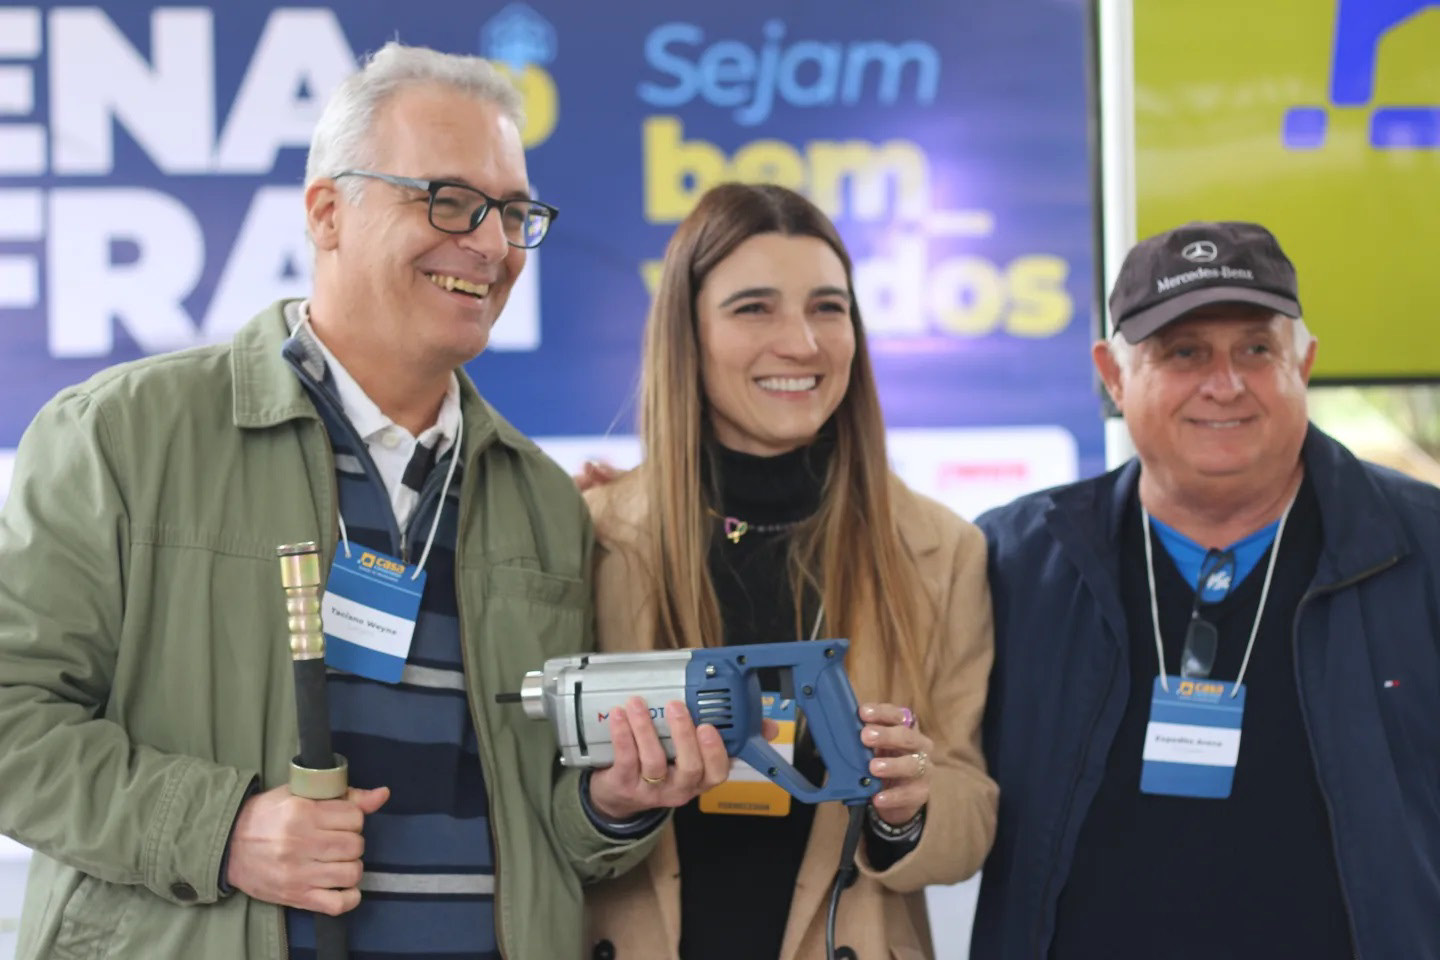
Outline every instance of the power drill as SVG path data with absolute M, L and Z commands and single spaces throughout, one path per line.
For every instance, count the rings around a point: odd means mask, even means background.
M 868 771 L 873 752 L 862 744 L 857 700 L 842 664 L 850 643 L 847 638 L 663 651 L 578 655 L 550 659 L 541 670 L 526 673 L 518 693 L 500 693 L 497 702 L 521 703 L 528 717 L 554 723 L 562 764 L 586 769 L 613 765 L 613 746 L 609 736 L 608 711 L 638 695 L 646 702 L 668 757 L 675 756 L 664 704 L 681 700 L 697 724 L 711 724 L 719 731 L 730 756 L 741 759 L 802 802 L 839 801 L 849 807 L 849 821 L 832 890 L 826 926 L 826 956 L 835 959 L 835 922 L 839 897 L 856 872 L 854 861 L 863 826 L 865 805 L 884 785 Z M 788 669 L 797 705 L 804 715 L 827 772 L 824 785 L 811 784 L 764 739 L 760 670 Z
M 562 765 L 584 768 L 608 767 L 615 761 L 607 717 L 610 710 L 637 695 L 645 701 L 668 757 L 675 756 L 664 704 L 683 701 L 696 724 L 710 724 L 718 730 L 730 756 L 741 759 L 803 803 L 835 801 L 862 806 L 883 787 L 868 771 L 873 752 L 862 744 L 858 704 L 842 665 L 850 641 L 834 639 L 663 651 L 579 655 L 554 658 L 524 676 L 519 693 L 499 694 L 499 702 L 519 702 L 531 719 L 550 719 L 556 730 Z M 770 668 L 789 669 L 797 707 L 803 713 L 828 775 L 823 786 L 810 783 L 767 742 L 763 733 L 763 713 L 759 671 Z

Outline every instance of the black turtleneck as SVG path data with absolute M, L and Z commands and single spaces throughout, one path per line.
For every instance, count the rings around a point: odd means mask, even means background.
M 799 626 L 796 622 L 787 552 L 794 526 L 815 513 L 820 503 L 834 441 L 822 436 L 815 444 L 778 456 L 758 457 L 715 446 L 705 465 L 705 481 L 716 516 L 707 566 L 717 595 L 726 646 L 809 639 L 818 613 L 818 598 L 806 597 Z M 704 814 L 695 800 L 674 813 L 681 871 L 681 960 L 767 960 L 779 954 L 796 880 L 814 817 L 814 806 L 794 800 L 785 817 Z M 814 784 L 823 781 L 824 768 L 812 741 L 803 734 L 794 751 L 797 770 Z M 867 852 L 872 863 L 891 861 L 911 848 L 867 836 Z M 750 528 L 734 542 L 725 536 L 724 517 L 744 521 Z M 773 673 L 761 677 L 763 689 L 777 691 L 780 677 Z
M 681 875 L 681 957 L 685 960 L 765 960 L 778 956 L 796 879 L 814 817 L 814 805 L 793 801 L 785 817 L 705 814 L 694 801 L 675 812 L 675 823 Z M 706 464 L 706 486 L 711 490 L 710 504 L 716 513 L 746 522 L 751 528 L 734 541 L 726 537 L 723 519 L 715 518 L 707 566 L 717 595 L 726 646 L 792 640 L 798 638 L 787 558 L 792 526 L 812 515 L 819 506 L 830 447 L 818 444 L 774 457 L 753 456 L 714 446 Z M 814 783 L 824 770 L 809 742 L 796 744 L 796 768 Z M 810 602 L 800 636 L 808 637 L 815 604 Z M 779 678 L 773 674 L 761 677 L 763 689 L 777 690 Z
M 832 446 L 827 440 L 777 456 L 763 457 L 740 453 L 717 445 L 705 470 L 711 508 L 717 515 L 707 565 L 717 593 L 726 645 L 787 641 L 810 636 L 817 610 L 812 597 L 805 606 L 805 623 L 797 631 L 787 556 L 794 526 L 813 515 L 819 507 Z M 724 517 L 747 523 L 749 529 L 734 540 L 726 536 Z M 773 686 L 774 676 L 761 677 L 766 690 L 777 689 Z

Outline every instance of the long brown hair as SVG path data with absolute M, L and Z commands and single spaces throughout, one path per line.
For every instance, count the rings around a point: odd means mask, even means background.
M 815 237 L 830 245 L 845 267 L 856 347 L 847 390 L 834 414 L 835 443 L 818 512 L 796 530 L 789 550 L 798 637 L 802 630 L 799 614 L 808 584 L 824 602 L 827 636 L 850 638 L 847 672 L 864 700 L 891 695 L 900 676 L 909 682 L 911 706 L 924 710 L 928 704 L 923 663 L 926 638 L 919 635 L 923 606 L 931 602 L 896 524 L 892 500 L 898 481 L 889 470 L 883 421 L 859 308 L 854 297 L 852 261 L 832 223 L 813 203 L 793 191 L 773 185 L 724 184 L 707 191 L 670 240 L 645 330 L 639 424 L 645 451 L 641 482 L 648 509 L 646 536 L 659 582 L 657 640 L 658 646 L 718 646 L 724 641 L 717 598 L 707 567 L 707 555 L 715 529 L 702 486 L 702 460 L 711 435 L 702 381 L 696 301 L 707 274 L 748 238 L 763 233 Z

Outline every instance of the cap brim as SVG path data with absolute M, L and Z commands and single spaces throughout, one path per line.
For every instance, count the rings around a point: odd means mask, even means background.
M 1119 330 L 1128 343 L 1135 344 L 1150 336 L 1169 323 L 1198 308 L 1220 303 L 1245 303 L 1272 309 L 1292 318 L 1301 316 L 1299 304 L 1295 300 L 1253 288 L 1234 286 L 1216 286 L 1190 291 L 1162 302 L 1119 321 Z

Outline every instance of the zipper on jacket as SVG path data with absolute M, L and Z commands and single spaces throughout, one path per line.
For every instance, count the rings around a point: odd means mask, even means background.
M 1299 657 L 1299 625 L 1302 612 L 1307 604 L 1318 597 L 1345 589 L 1388 569 L 1399 561 L 1401 555 L 1395 555 L 1378 565 L 1341 582 L 1308 591 L 1297 605 L 1292 627 L 1292 664 L 1303 725 L 1306 733 L 1312 767 L 1316 777 L 1316 783 L 1323 800 L 1330 826 L 1332 854 L 1335 860 L 1337 883 L 1345 906 L 1354 960 L 1360 960 L 1361 954 L 1350 895 L 1341 870 L 1341 858 L 1333 805 L 1324 783 L 1315 749 L 1314 740 L 1302 685 Z
M 495 793 L 491 786 L 491 776 L 484 777 L 488 805 L 492 816 L 487 818 L 487 828 L 490 834 L 492 849 L 494 892 L 492 899 L 492 915 L 495 926 L 497 951 L 502 959 L 506 957 L 504 934 L 501 906 L 501 866 L 500 846 L 495 824 L 495 814 L 500 811 L 495 801 Z M 464 628 L 463 604 L 460 598 L 457 567 L 456 603 L 461 625 L 462 665 L 467 677 L 472 675 L 470 661 L 463 634 Z M 468 688 L 466 696 L 472 720 L 476 727 L 478 738 L 488 747 L 489 738 L 487 729 L 482 726 Z M 493 748 L 489 751 L 493 757 Z
M 494 892 L 492 898 L 492 914 L 495 927 L 497 952 L 503 960 L 506 956 L 501 908 L 501 882 L 500 846 L 495 826 L 497 808 L 491 775 L 484 775 L 484 781 L 490 815 L 487 819 L 487 828 L 491 836 Z M 454 565 L 454 585 L 459 636 L 461 648 L 463 673 L 467 679 L 473 676 L 466 638 L 466 621 L 461 584 L 460 544 L 466 517 L 466 499 L 462 496 L 457 507 L 457 534 L 456 561 Z M 465 693 L 466 701 L 481 749 L 482 771 L 486 752 L 493 758 L 494 754 L 488 731 L 475 708 L 475 702 L 467 683 Z M 442 504 L 436 509 L 444 509 Z
M 1042 890 L 1041 909 L 1033 935 L 1037 958 L 1048 956 L 1049 950 L 1040 951 L 1041 932 L 1045 921 L 1045 915 L 1050 912 L 1050 893 L 1055 877 L 1055 865 L 1066 830 L 1057 831 L 1057 836 L 1048 859 L 1050 866 Z M 1066 812 L 1066 828 L 1073 814 L 1071 808 L 1074 796 L 1084 772 L 1098 723 L 1107 703 L 1107 698 L 1102 698 L 1088 724 L 1085 745 L 1076 774 L 1069 785 L 1063 808 Z M 1116 680 L 1117 658 L 1112 658 L 1107 697 Z

